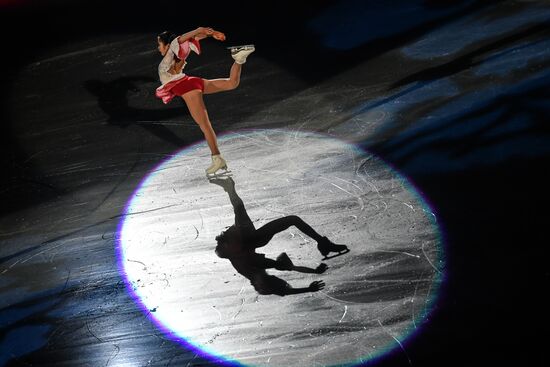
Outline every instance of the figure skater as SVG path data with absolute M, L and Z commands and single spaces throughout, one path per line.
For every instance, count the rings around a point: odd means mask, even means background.
M 183 73 L 187 58 L 192 51 L 199 55 L 201 51 L 200 40 L 210 36 L 219 41 L 224 41 L 226 37 L 223 33 L 207 27 L 201 27 L 178 36 L 167 30 L 157 36 L 158 48 L 163 58 L 158 68 L 159 77 L 162 84 L 156 91 L 156 95 L 166 104 L 176 96 L 181 96 L 189 110 L 192 117 L 202 130 L 212 154 L 212 163 L 206 170 L 207 175 L 215 174 L 220 169 L 227 169 L 227 163 L 221 155 L 217 143 L 216 135 L 212 127 L 203 99 L 203 94 L 209 94 L 236 89 L 239 84 L 242 66 L 248 57 L 256 49 L 251 45 L 230 47 L 231 55 L 234 60 L 228 78 L 210 80 L 187 75 Z
M 266 258 L 264 254 L 256 253 L 256 248 L 264 246 L 271 240 L 274 235 L 294 225 L 301 231 L 317 241 L 318 250 L 326 257 L 330 252 L 344 253 L 349 251 L 347 246 L 334 244 L 326 237 L 321 236 L 310 226 L 297 216 L 292 215 L 274 220 L 256 230 L 246 211 L 244 204 L 236 192 L 234 181 L 229 177 L 224 179 L 218 178 L 209 181 L 220 186 L 228 193 L 235 215 L 235 224 L 216 237 L 217 244 L 215 252 L 221 258 L 228 258 L 235 269 L 249 280 L 259 294 L 274 294 L 282 296 L 292 294 L 317 291 L 323 289 L 325 285 L 323 281 L 314 281 L 306 288 L 293 288 L 285 281 L 277 277 L 267 274 L 266 269 L 274 268 L 278 270 L 295 271 L 306 273 L 314 273 L 321 274 L 327 269 L 327 265 L 322 263 L 315 269 L 294 265 L 286 253 L 281 253 L 275 260 Z

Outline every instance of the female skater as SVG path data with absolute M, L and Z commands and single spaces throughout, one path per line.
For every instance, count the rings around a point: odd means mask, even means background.
M 227 169 L 227 165 L 218 148 L 216 136 L 211 124 L 203 99 L 203 94 L 210 94 L 234 89 L 239 85 L 242 66 L 246 61 L 247 56 L 255 50 L 253 45 L 231 47 L 231 54 L 234 61 L 228 78 L 210 80 L 197 77 L 189 76 L 183 73 L 183 69 L 186 64 L 186 60 L 191 51 L 200 54 L 201 50 L 199 41 L 207 37 L 211 37 L 219 41 L 224 41 L 226 37 L 223 33 L 207 27 L 200 27 L 196 29 L 178 36 L 168 31 L 159 34 L 157 39 L 159 51 L 163 57 L 158 69 L 159 77 L 162 84 L 156 91 L 156 96 L 162 99 L 165 104 L 169 102 L 176 96 L 181 96 L 188 108 L 192 117 L 202 130 L 212 154 L 212 165 L 206 169 L 207 176 L 214 174 L 220 169 Z
M 239 273 L 248 278 L 258 293 L 267 294 L 286 295 L 307 292 L 314 292 L 324 288 L 324 281 L 314 281 L 306 288 L 293 288 L 285 281 L 277 277 L 267 274 L 266 269 L 274 268 L 278 270 L 296 271 L 306 273 L 323 273 L 327 268 L 326 264 L 322 263 L 315 269 L 294 265 L 286 253 L 281 253 L 276 260 L 267 258 L 262 254 L 256 253 L 256 248 L 262 247 L 269 243 L 274 235 L 292 226 L 296 226 L 302 232 L 317 241 L 317 248 L 326 259 L 329 253 L 334 252 L 341 254 L 348 252 L 347 246 L 332 243 L 327 237 L 323 237 L 299 217 L 293 215 L 273 220 L 256 230 L 246 211 L 244 204 L 235 191 L 234 182 L 230 177 L 225 179 L 213 179 L 209 181 L 220 186 L 228 193 L 235 215 L 235 224 L 216 237 L 217 244 L 215 252 L 221 258 L 226 258 L 230 260 L 233 266 Z

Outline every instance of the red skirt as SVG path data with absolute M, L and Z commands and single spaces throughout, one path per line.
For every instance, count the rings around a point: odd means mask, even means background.
M 204 91 L 204 80 L 199 77 L 187 76 L 187 75 L 181 78 L 170 82 L 156 89 L 156 96 L 162 99 L 165 104 L 169 102 L 176 96 L 181 96 L 186 93 L 192 90 L 199 90 Z

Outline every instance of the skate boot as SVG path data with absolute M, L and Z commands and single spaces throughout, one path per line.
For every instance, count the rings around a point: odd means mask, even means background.
M 254 45 L 243 45 L 241 46 L 236 46 L 228 47 L 229 50 L 230 48 L 232 58 L 234 59 L 237 64 L 243 64 L 246 62 L 246 58 L 253 52 L 255 51 L 255 49 Z
M 291 260 L 285 252 L 282 252 L 276 259 L 277 264 L 276 269 L 281 270 L 291 270 L 295 267 L 294 266 Z
M 212 163 L 206 170 L 207 177 L 209 175 L 214 175 L 217 171 L 221 169 L 225 169 L 227 172 L 227 166 L 226 162 L 221 155 L 217 154 L 219 155 L 212 155 Z
M 347 246 L 338 244 L 335 244 L 328 239 L 327 237 L 323 237 L 318 243 L 317 247 L 320 252 L 324 257 L 323 259 L 328 259 L 334 257 L 339 256 L 348 252 L 349 252 L 349 250 Z M 329 257 L 330 256 L 327 255 L 332 252 L 338 253 Z

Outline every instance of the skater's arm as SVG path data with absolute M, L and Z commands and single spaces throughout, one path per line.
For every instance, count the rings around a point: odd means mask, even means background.
M 196 29 L 188 32 L 178 36 L 178 43 L 182 43 L 192 38 L 199 40 L 212 36 L 214 38 L 221 41 L 225 40 L 225 35 L 221 32 L 217 31 L 212 28 L 208 27 L 199 27 Z
M 326 264 L 322 263 L 316 268 L 315 269 L 303 266 L 297 266 L 295 264 L 291 270 L 304 273 L 311 273 L 320 274 L 326 271 L 327 267 L 328 268 Z
M 315 292 L 324 289 L 325 285 L 326 284 L 322 281 L 314 281 L 308 286 L 310 287 L 301 288 L 297 288 L 289 287 L 284 290 L 284 295 L 296 294 L 310 292 Z
M 203 27 L 199 27 L 194 30 L 185 33 L 177 37 L 177 39 L 179 43 L 183 43 L 188 40 L 192 38 L 202 37 L 203 38 L 207 37 L 207 33 L 209 28 Z

